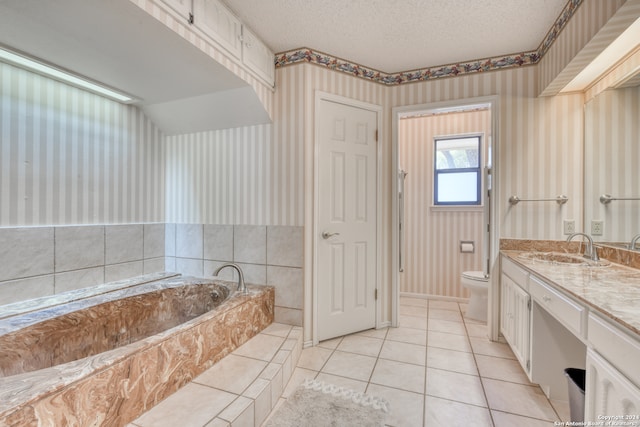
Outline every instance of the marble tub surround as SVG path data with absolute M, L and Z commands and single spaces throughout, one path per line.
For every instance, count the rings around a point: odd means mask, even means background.
M 0 425 L 38 425 L 39 420 L 45 420 L 52 425 L 93 425 L 118 426 L 126 424 L 183 386 L 273 322 L 274 288 L 249 285 L 249 295 L 234 293 L 216 309 L 167 330 L 106 352 L 49 368 L 3 378 L 0 393 Z M 212 282 L 194 278 L 177 278 L 141 285 L 140 288 L 175 288 Z M 136 292 L 133 287 L 110 293 L 105 299 L 113 298 L 118 292 L 127 293 Z M 86 299 L 70 304 L 82 304 Z M 225 283 L 231 288 L 235 284 Z
M 0 305 L 46 296 L 155 272 L 165 271 L 164 246 L 165 224 L 147 224 L 58 226 L 46 227 L 22 227 L 0 228 Z
M 6 377 L 47 368 L 102 353 L 157 334 L 186 322 L 216 308 L 226 300 L 231 290 L 220 283 L 200 283 L 183 286 L 183 280 L 174 280 L 159 286 L 155 284 L 137 286 L 94 297 L 9 318 L 0 323 L 0 377 Z
M 209 277 L 220 265 L 232 261 L 242 267 L 246 283 L 267 284 L 276 287 L 275 318 L 277 322 L 298 326 L 302 325 L 303 291 L 303 227 L 285 226 L 227 225 L 195 224 L 167 224 L 165 237 L 167 262 L 167 270 L 198 277 Z M 238 280 L 232 269 L 224 269 L 219 277 L 228 280 Z
M 537 240 L 503 239 L 500 240 L 500 250 L 506 250 L 545 252 L 562 252 L 579 254 L 584 252 L 584 242 L 580 242 L 578 238 L 570 242 L 554 240 Z M 619 264 L 638 269 L 640 269 L 640 251 L 631 251 L 627 249 L 615 247 L 608 245 L 599 245 L 596 241 L 594 244 L 597 248 L 599 257 L 614 263 Z
M 41 297 L 0 306 L 0 319 L 4 319 L 10 317 L 65 304 L 72 302 L 123 289 L 174 277 L 180 276 L 176 273 L 166 272 L 158 272 L 121 280 L 102 284 L 97 286 L 78 289 L 57 294 Z M 2 328 L 0 328 L 0 333 L 2 333 Z
M 518 256 L 524 252 L 529 252 L 530 248 L 524 251 L 512 250 L 501 250 L 502 254 L 559 289 L 581 301 L 597 312 L 613 320 L 636 334 L 640 334 L 640 313 L 637 309 L 640 305 L 640 270 L 613 263 L 606 267 L 593 267 L 564 265 L 560 266 L 548 263 L 537 262 Z
M 203 426 L 260 426 L 278 402 L 296 366 L 302 350 L 302 332 L 301 328 L 283 324 L 273 323 L 222 360 L 193 380 L 187 385 L 130 423 L 127 427 L 172 427 L 178 425 L 198 427 Z

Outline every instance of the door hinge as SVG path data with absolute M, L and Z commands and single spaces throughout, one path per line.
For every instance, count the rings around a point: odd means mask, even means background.
M 531 308 L 531 299 L 530 296 L 527 302 L 527 307 L 530 312 Z
M 188 19 L 188 23 L 190 24 L 194 24 L 194 17 L 193 13 L 189 13 Z
M 374 293 L 374 297 L 376 301 L 378 298 L 378 289 L 375 289 Z
M 378 129 L 376 129 L 375 134 L 375 141 L 378 142 Z
M 527 360 L 526 365 L 526 369 L 528 373 L 530 370 L 530 360 Z

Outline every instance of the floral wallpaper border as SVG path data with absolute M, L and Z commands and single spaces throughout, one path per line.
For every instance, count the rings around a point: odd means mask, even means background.
M 577 9 L 584 0 L 570 0 L 537 50 L 503 56 L 432 67 L 390 74 L 347 61 L 334 56 L 307 48 L 300 48 L 285 52 L 275 54 L 275 67 L 278 68 L 303 62 L 315 64 L 333 70 L 343 72 L 378 83 L 386 85 L 398 85 L 406 83 L 430 80 L 509 68 L 518 67 L 537 64 L 548 50 Z

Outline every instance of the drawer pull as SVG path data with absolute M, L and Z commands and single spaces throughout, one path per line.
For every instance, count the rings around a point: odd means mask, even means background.
M 542 297 L 543 301 L 547 303 L 551 301 L 551 297 L 550 297 L 546 295 L 545 295 Z

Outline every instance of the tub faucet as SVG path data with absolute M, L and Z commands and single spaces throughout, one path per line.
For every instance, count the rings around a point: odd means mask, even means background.
M 593 261 L 599 261 L 599 257 L 597 252 L 597 248 L 593 245 L 593 240 L 590 236 L 585 233 L 573 233 L 566 239 L 568 243 L 573 237 L 578 236 L 584 236 L 588 241 L 587 246 L 584 252 L 584 257 L 589 258 Z
M 243 273 L 241 269 L 237 264 L 233 263 L 226 263 L 221 266 L 214 271 L 213 276 L 217 276 L 221 270 L 227 267 L 233 268 L 237 271 L 239 276 L 238 283 L 237 291 L 247 294 L 248 292 L 244 279 Z
M 629 245 L 629 249 L 631 250 L 635 250 L 636 243 L 639 239 L 640 241 L 640 234 L 637 234 L 637 235 L 633 237 Z

